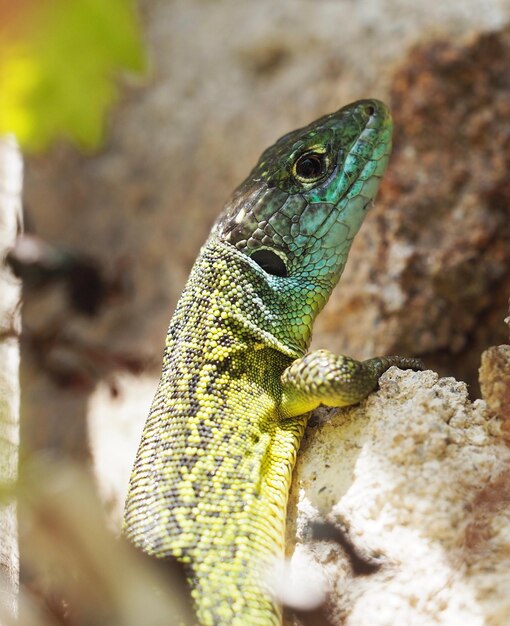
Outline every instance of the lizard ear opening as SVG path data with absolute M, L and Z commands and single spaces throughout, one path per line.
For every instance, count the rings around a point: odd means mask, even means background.
M 263 270 L 270 274 L 275 276 L 286 277 L 288 274 L 286 266 L 282 258 L 272 250 L 266 249 L 258 249 L 251 255 L 251 259 L 257 263 Z

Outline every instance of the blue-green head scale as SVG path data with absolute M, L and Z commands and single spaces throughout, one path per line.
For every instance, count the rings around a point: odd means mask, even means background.
M 220 216 L 213 230 L 213 237 L 233 247 L 243 255 L 253 272 L 259 273 L 272 297 L 280 300 L 280 305 L 288 314 L 279 317 L 285 321 L 287 337 L 279 337 L 289 346 L 300 349 L 308 345 L 313 320 L 324 305 L 343 271 L 352 242 L 374 198 L 387 165 L 391 149 L 392 123 L 390 113 L 384 104 L 377 100 L 362 100 L 347 106 L 283 137 L 265 151 L 248 177 L 238 188 Z M 293 337 L 288 336 L 289 319 L 292 319 Z

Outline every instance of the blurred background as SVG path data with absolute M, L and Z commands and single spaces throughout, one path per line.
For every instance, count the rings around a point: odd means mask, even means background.
M 345 274 L 316 326 L 313 345 L 361 358 L 391 353 L 420 356 L 429 368 L 467 382 L 473 399 L 479 396 L 477 378 L 481 350 L 506 340 L 504 323 L 510 287 L 510 0 L 430 0 L 424 4 L 400 0 L 141 0 L 136 7 L 138 18 L 128 37 L 141 38 L 140 48 L 106 73 L 119 86 L 115 102 L 109 94 L 101 134 L 86 126 L 74 133 L 72 113 L 62 134 L 77 140 L 73 143 L 56 135 L 26 144 L 23 201 L 25 231 L 31 235 L 45 278 L 28 266 L 21 247 L 13 262 L 25 277 L 21 347 L 21 454 L 24 459 L 42 450 L 60 459 L 69 458 L 90 468 L 112 529 L 118 532 L 130 468 L 158 378 L 166 328 L 195 257 L 222 205 L 253 166 L 262 150 L 283 134 L 357 98 L 376 97 L 390 104 L 395 120 L 394 154 L 377 202 L 355 242 Z M 84 108 L 99 94 L 95 83 L 81 78 L 77 57 L 63 48 L 59 57 L 65 74 L 80 76 L 75 97 Z M 100 48 L 92 20 L 85 58 Z

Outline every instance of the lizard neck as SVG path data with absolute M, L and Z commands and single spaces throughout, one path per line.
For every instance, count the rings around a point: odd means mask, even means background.
M 230 244 L 222 241 L 213 233 L 202 249 L 193 269 L 186 289 L 191 288 L 196 281 L 206 280 L 202 285 L 212 286 L 211 297 L 222 306 L 227 307 L 231 317 L 237 319 L 242 326 L 254 336 L 294 359 L 303 355 L 309 347 L 314 319 L 326 303 L 331 291 L 331 286 L 328 281 L 303 275 L 280 277 L 267 274 L 250 258 Z
M 258 272 L 247 272 L 238 253 L 231 254 L 228 246 L 218 245 L 213 241 L 203 248 L 170 325 L 165 352 L 162 376 L 145 430 L 132 477 L 125 518 L 125 534 L 143 550 L 158 557 L 173 555 L 188 565 L 199 620 L 205 625 L 276 625 L 280 623 L 279 612 L 264 581 L 274 560 L 282 556 L 287 500 L 293 466 L 306 423 L 306 417 L 285 421 L 279 414 L 281 372 L 305 350 L 294 345 L 273 322 L 279 316 L 269 307 L 271 294 L 257 285 Z

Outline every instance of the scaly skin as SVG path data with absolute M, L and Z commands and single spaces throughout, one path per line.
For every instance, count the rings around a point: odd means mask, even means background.
M 199 622 L 205 626 L 275 626 L 281 623 L 280 609 L 270 594 L 267 573 L 272 563 L 282 555 L 287 500 L 292 471 L 309 412 L 320 404 L 339 406 L 357 403 L 376 387 L 379 376 L 392 364 L 420 368 L 419 361 L 394 357 L 358 362 L 323 350 L 305 354 L 310 341 L 313 320 L 323 307 L 342 273 L 352 241 L 375 195 L 390 154 L 392 124 L 387 108 L 376 100 L 359 101 L 287 135 L 266 151 L 244 183 L 238 188 L 217 221 L 196 262 L 168 330 L 162 376 L 145 429 L 133 472 L 125 511 L 124 534 L 145 552 L 160 558 L 172 555 L 187 565 Z

